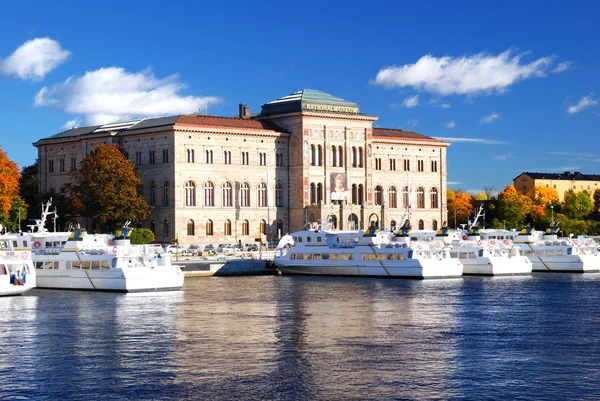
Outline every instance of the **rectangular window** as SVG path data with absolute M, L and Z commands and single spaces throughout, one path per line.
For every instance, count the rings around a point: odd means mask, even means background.
M 142 163 L 142 152 L 140 151 L 136 151 L 136 160 L 135 164 L 137 165 L 141 165 Z
M 423 172 L 424 170 L 424 161 L 422 160 L 418 160 L 417 162 L 418 166 L 418 170 L 419 172 Z
M 410 171 L 410 160 L 405 159 L 403 162 L 404 162 L 404 171 Z
M 149 151 L 149 164 L 155 164 L 155 152 L 156 151 L 153 150 Z
M 59 159 L 59 170 L 60 172 L 64 172 L 65 170 L 65 160 L 63 159 Z
M 48 163 L 48 173 L 53 173 L 54 171 L 54 164 L 53 160 L 49 160 Z
M 433 160 L 431 162 L 431 171 L 433 172 L 437 172 L 437 161 Z
M 163 159 L 163 163 L 169 163 L 169 160 L 168 149 L 163 149 L 162 152 Z
M 70 170 L 73 171 L 75 171 L 77 166 L 76 162 L 76 158 L 72 158 L 70 159 L 71 161 Z

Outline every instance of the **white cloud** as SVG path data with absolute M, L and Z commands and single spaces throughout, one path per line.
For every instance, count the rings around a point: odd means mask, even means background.
M 489 124 L 497 120 L 500 116 L 498 113 L 494 112 L 492 112 L 492 113 L 481 118 L 480 123 L 481 124 Z
M 552 73 L 558 73 L 563 72 L 569 69 L 572 64 L 572 62 L 570 61 L 565 61 L 567 62 L 562 62 L 557 65 L 552 71 Z
M 418 124 L 418 119 L 414 118 L 412 119 L 407 121 L 406 124 L 406 125 L 414 127 Z
M 507 154 L 497 155 L 493 157 L 494 160 L 499 161 L 505 161 L 511 158 L 512 158 L 512 154 L 510 153 Z
M 221 101 L 218 97 L 208 96 L 203 97 L 189 96 L 182 96 L 178 93 L 186 86 L 179 82 L 177 75 L 172 75 L 163 79 L 156 78 L 148 69 L 137 73 L 130 73 L 119 67 L 109 67 L 85 73 L 82 77 L 70 77 L 65 82 L 42 88 L 35 97 L 35 106 L 53 106 L 61 109 L 64 113 L 74 115 L 84 115 L 87 123 L 92 125 L 99 124 L 136 117 L 154 117 L 184 113 L 191 113 L 215 104 Z
M 445 125 L 446 128 L 454 128 L 456 124 L 455 123 L 454 121 L 451 121 L 446 124 Z
M 405 98 L 403 102 L 403 106 L 407 108 L 411 108 L 416 106 L 419 105 L 419 96 L 417 93 L 417 95 L 410 97 Z
M 447 109 L 451 108 L 451 104 L 447 103 L 443 103 L 441 106 L 442 108 Z
M 472 95 L 484 93 L 488 94 L 505 92 L 512 85 L 526 79 L 546 76 L 550 69 L 554 64 L 556 56 L 549 56 L 543 57 L 526 64 L 520 61 L 528 52 L 512 55 L 513 50 L 509 49 L 497 55 L 483 53 L 455 58 L 448 56 L 437 58 L 431 55 L 426 55 L 420 58 L 416 63 L 399 66 L 392 66 L 381 69 L 372 83 L 388 88 L 403 87 L 411 87 L 415 89 L 443 95 L 460 94 Z M 551 72 L 565 71 L 568 65 L 561 63 Z
M 448 142 L 461 142 L 477 144 L 489 144 L 493 145 L 504 144 L 510 144 L 510 142 L 501 141 L 475 138 L 464 138 L 456 137 L 458 138 L 444 137 L 436 137 L 434 138 L 439 139 Z
M 25 43 L 15 50 L 16 51 L 3 61 L 0 60 L 0 72 L 6 75 L 13 75 L 24 80 L 39 80 L 57 67 L 67 59 L 71 54 L 68 50 L 64 50 L 59 43 L 47 37 L 43 38 L 36 38 Z
M 593 92 L 586 96 L 584 97 L 575 105 L 568 107 L 568 113 L 570 114 L 574 114 L 579 112 L 590 107 L 592 107 L 598 104 L 598 100 L 597 99 L 593 99 Z
M 79 118 L 75 118 L 75 119 L 68 120 L 61 128 L 61 129 L 66 130 L 81 126 L 82 122 L 83 121 Z
M 460 182 L 449 182 L 451 181 L 447 182 L 447 185 L 459 185 L 462 183 Z

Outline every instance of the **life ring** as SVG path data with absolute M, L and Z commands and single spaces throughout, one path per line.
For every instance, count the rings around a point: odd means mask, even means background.
M 481 246 L 482 245 L 482 241 L 480 240 L 478 240 L 477 243 L 478 246 Z
M 509 245 L 509 241 L 506 239 L 503 240 L 504 245 Z
M 578 240 L 574 239 L 572 240 L 573 244 L 577 245 L 578 244 Z
M 463 240 L 466 240 L 467 238 L 466 234 L 465 236 L 464 234 L 462 237 Z
M 27 254 L 26 252 L 22 252 L 21 257 L 23 260 L 27 259 Z
M 490 240 L 489 243 L 491 245 L 496 245 L 496 241 L 494 240 Z
M 117 247 L 115 245 L 113 248 L 113 252 L 115 255 L 118 251 Z
M 36 241 L 34 244 L 34 246 L 37 250 L 38 247 L 39 249 L 41 245 L 40 242 Z

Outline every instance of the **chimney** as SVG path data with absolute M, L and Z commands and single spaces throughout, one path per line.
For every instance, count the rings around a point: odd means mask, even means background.
M 575 177 L 576 176 L 578 176 L 582 173 L 578 172 L 574 172 Z
M 241 103 L 239 105 L 239 118 L 244 119 L 248 119 L 250 116 L 250 107 Z
M 570 173 L 569 171 L 565 171 L 564 173 L 567 177 L 568 175 L 569 177 Z

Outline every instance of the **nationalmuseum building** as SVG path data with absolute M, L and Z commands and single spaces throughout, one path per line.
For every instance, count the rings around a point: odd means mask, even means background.
M 37 141 L 40 192 L 62 192 L 72 178 L 70 172 L 80 168 L 81 161 L 99 144 L 118 144 L 138 168 L 146 201 L 152 206 L 152 213 L 142 225 L 155 233 L 157 242 L 165 243 L 176 237 L 181 244 L 252 242 L 269 238 L 275 240 L 289 232 L 304 229 L 308 223 L 329 220 L 339 229 L 393 228 L 402 225 L 409 204 L 412 228 L 437 229 L 447 220 L 446 195 L 447 180 L 446 151 L 448 143 L 410 131 L 372 127 L 377 117 L 361 113 L 358 105 L 318 91 L 305 89 L 265 104 L 260 113 L 251 115 L 248 106 L 239 105 L 239 117 L 222 117 L 206 115 L 185 115 L 120 122 L 99 126 L 76 128 Z

